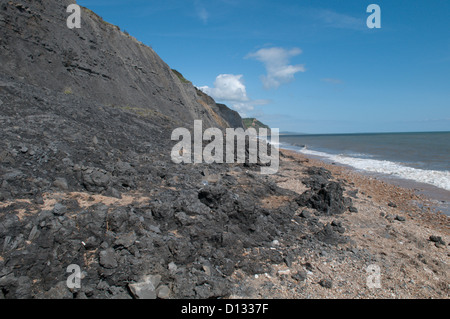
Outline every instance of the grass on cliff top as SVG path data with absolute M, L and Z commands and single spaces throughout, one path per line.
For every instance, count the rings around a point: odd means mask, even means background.
M 178 71 L 174 69 L 172 69 L 172 71 L 179 79 L 182 83 L 188 84 L 192 84 L 192 82 L 187 80 L 188 79 L 185 79 L 183 75 Z
M 255 118 L 243 118 L 243 122 L 244 126 L 247 130 L 249 128 L 254 128 L 259 130 L 261 128 L 265 128 L 270 130 L 270 128 L 269 126 L 264 124 Z
M 89 14 L 95 17 L 101 22 L 107 26 L 114 28 L 120 31 L 120 27 L 112 24 L 106 21 L 100 16 L 91 10 L 85 7 L 82 7 L 82 9 L 86 11 Z
M 120 27 L 110 23 L 106 21 L 100 16 L 91 10 L 85 7 L 81 6 L 82 9 L 89 14 L 94 17 L 98 20 L 103 24 L 108 27 L 110 27 L 117 30 L 117 31 L 122 32 L 122 34 L 134 41 L 140 45 L 142 45 L 151 48 L 151 46 L 150 45 L 146 45 L 131 35 L 130 35 L 128 31 L 124 30 L 125 31 L 121 31 Z

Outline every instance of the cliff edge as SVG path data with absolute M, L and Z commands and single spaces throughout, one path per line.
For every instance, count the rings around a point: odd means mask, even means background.
M 195 118 L 203 120 L 205 127 L 228 127 L 232 126 L 217 111 L 216 102 L 200 94 L 190 82 L 182 80 L 152 49 L 103 19 L 87 8 L 82 8 L 80 29 L 67 27 L 67 19 L 70 14 L 66 12 L 67 6 L 74 0 L 52 1 L 6 1 L 2 0 L 0 6 L 0 26 L 2 30 L 0 41 L 0 74 L 7 76 L 16 81 L 87 99 L 102 105 L 132 111 L 138 114 L 146 114 L 161 115 L 170 118 L 174 125 L 192 125 Z

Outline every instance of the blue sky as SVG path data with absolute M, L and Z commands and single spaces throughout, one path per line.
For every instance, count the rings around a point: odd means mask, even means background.
M 420 131 L 450 131 L 450 1 L 442 0 L 381 1 L 343 0 L 146 0 L 123 1 L 116 0 L 77 0 L 78 4 L 85 6 L 153 48 L 171 67 L 178 70 L 195 85 L 222 102 L 237 110 L 244 116 L 254 117 L 280 130 L 311 133 L 397 132 Z M 366 12 L 367 6 L 374 3 L 381 7 L 381 29 L 369 29 L 365 23 L 370 14 Z

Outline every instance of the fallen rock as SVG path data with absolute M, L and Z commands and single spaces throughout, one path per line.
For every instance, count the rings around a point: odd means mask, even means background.
M 323 288 L 331 289 L 333 285 L 332 280 L 328 279 L 322 279 L 319 283 L 320 286 L 325 287 Z
M 168 269 L 171 273 L 176 273 L 177 269 L 178 269 L 177 265 L 173 262 L 171 262 L 170 264 L 169 262 Z
M 47 299 L 73 299 L 73 293 L 71 293 L 67 286 L 67 283 L 64 281 L 62 281 L 45 293 L 43 294 L 42 298 Z
M 39 205 L 43 205 L 45 203 L 43 197 L 39 195 L 37 197 L 36 195 L 34 202 Z
M 331 225 L 335 228 L 335 231 L 340 232 L 338 233 L 343 234 L 345 232 L 345 228 L 342 226 L 342 222 L 340 221 L 333 221 Z
M 391 202 L 389 202 L 388 205 L 389 207 L 396 208 L 397 206 L 395 203 Z
M 332 224 L 327 224 L 327 225 L 323 227 L 323 229 L 316 233 L 315 237 L 321 241 L 328 244 L 335 245 L 342 243 L 348 242 L 348 238 L 344 236 L 340 235 L 340 234 L 344 232 L 346 230 L 342 227 L 334 227 L 330 225 Z
M 115 251 L 111 248 L 105 250 L 100 252 L 100 265 L 104 267 L 104 268 L 111 269 L 116 268 L 118 265 L 115 254 Z
M 445 246 L 446 244 L 442 238 L 442 237 L 434 235 L 430 236 L 429 239 L 430 241 L 435 243 L 437 247 L 438 246 L 441 245 Z
M 318 190 L 313 190 L 307 191 L 298 197 L 296 201 L 299 206 L 304 206 L 315 209 L 324 214 L 331 215 L 344 213 L 346 209 L 345 201 L 343 195 L 343 190 L 341 184 L 334 182 L 329 182 Z
M 67 212 L 67 208 L 66 206 L 61 204 L 62 203 L 56 203 L 53 210 L 53 214 L 57 216 L 62 216 Z
M 31 241 L 32 241 L 38 237 L 40 233 L 40 231 L 39 231 L 37 226 L 35 225 L 32 229 L 29 234 L 28 240 Z
M 143 281 L 138 283 L 130 284 L 128 286 L 131 292 L 136 299 L 156 299 L 157 295 L 156 288 L 159 284 L 161 279 L 160 275 L 153 276 L 152 274 L 148 276 L 144 277 Z M 161 296 L 168 296 L 169 292 L 162 286 L 158 293 L 161 293 Z
M 118 199 L 122 199 L 122 196 L 120 192 L 116 189 L 112 187 L 108 188 L 108 189 L 105 194 L 107 196 L 113 197 Z
M 311 217 L 311 213 L 305 210 L 303 210 L 300 215 L 300 217 L 305 218 L 306 218 L 306 219 Z
M 82 176 L 83 180 L 83 184 L 88 191 L 96 192 L 100 192 L 107 189 L 110 183 L 110 177 L 107 171 L 101 169 L 95 168 L 89 168 L 84 171 Z
M 288 275 L 290 275 L 291 271 L 288 269 L 282 269 L 284 270 L 280 270 L 277 272 L 279 276 Z
M 121 247 L 128 248 L 134 244 L 137 238 L 137 237 L 134 231 L 131 232 L 127 234 L 124 234 L 119 236 L 114 243 L 114 246 L 117 247 Z
M 170 295 L 170 291 L 169 287 L 165 286 L 166 285 L 161 285 L 161 286 L 157 288 L 156 293 L 157 293 L 157 297 L 161 299 L 169 299 Z
M 348 208 L 349 212 L 354 213 L 358 213 L 358 209 L 356 207 L 352 206 L 351 206 Z
M 52 183 L 54 184 L 52 185 L 61 190 L 68 190 L 69 188 L 67 180 L 64 178 L 58 178 Z
M 302 282 L 306 280 L 307 278 L 307 272 L 305 271 L 300 271 L 292 275 L 292 278 L 300 282 Z

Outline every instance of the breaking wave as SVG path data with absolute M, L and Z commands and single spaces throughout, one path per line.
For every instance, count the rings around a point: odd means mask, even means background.
M 394 177 L 411 180 L 432 185 L 450 191 L 450 171 L 446 171 L 428 170 L 410 167 L 403 164 L 385 160 L 378 160 L 367 158 L 354 157 L 346 155 L 336 155 L 318 151 L 310 150 L 306 148 L 296 150 L 299 152 L 308 155 L 319 156 L 330 160 L 334 162 L 350 166 L 357 169 L 373 173 L 378 173 Z

